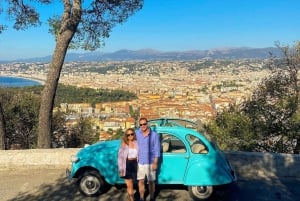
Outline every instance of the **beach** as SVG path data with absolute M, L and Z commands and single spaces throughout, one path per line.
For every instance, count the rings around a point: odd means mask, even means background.
M 1 75 L 0 78 L 0 86 L 5 87 L 19 87 L 30 86 L 43 85 L 44 83 L 44 81 L 32 78 L 18 76 L 10 75 Z

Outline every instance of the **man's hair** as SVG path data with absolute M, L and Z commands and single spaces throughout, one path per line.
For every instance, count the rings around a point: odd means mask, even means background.
M 139 120 L 139 122 L 143 120 L 145 120 L 147 123 L 148 121 L 146 117 L 141 117 Z

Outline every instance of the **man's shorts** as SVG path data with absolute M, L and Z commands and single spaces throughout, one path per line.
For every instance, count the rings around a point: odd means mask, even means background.
M 151 164 L 147 164 L 141 165 L 143 164 L 138 164 L 137 179 L 138 180 L 145 179 L 146 176 L 147 178 L 147 180 L 150 181 L 155 181 L 156 179 L 156 171 L 151 169 Z

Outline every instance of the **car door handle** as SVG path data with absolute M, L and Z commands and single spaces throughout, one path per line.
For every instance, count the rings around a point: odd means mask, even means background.
M 184 158 L 187 159 L 189 158 L 189 155 L 185 155 Z

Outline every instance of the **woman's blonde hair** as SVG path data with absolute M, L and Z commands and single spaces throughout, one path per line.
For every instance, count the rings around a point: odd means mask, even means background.
M 136 136 L 135 131 L 133 128 L 130 128 L 126 129 L 125 133 L 122 140 L 123 140 L 124 143 L 128 145 L 128 139 L 127 135 L 128 131 L 132 131 L 134 135 L 134 138 L 132 139 L 136 140 Z

